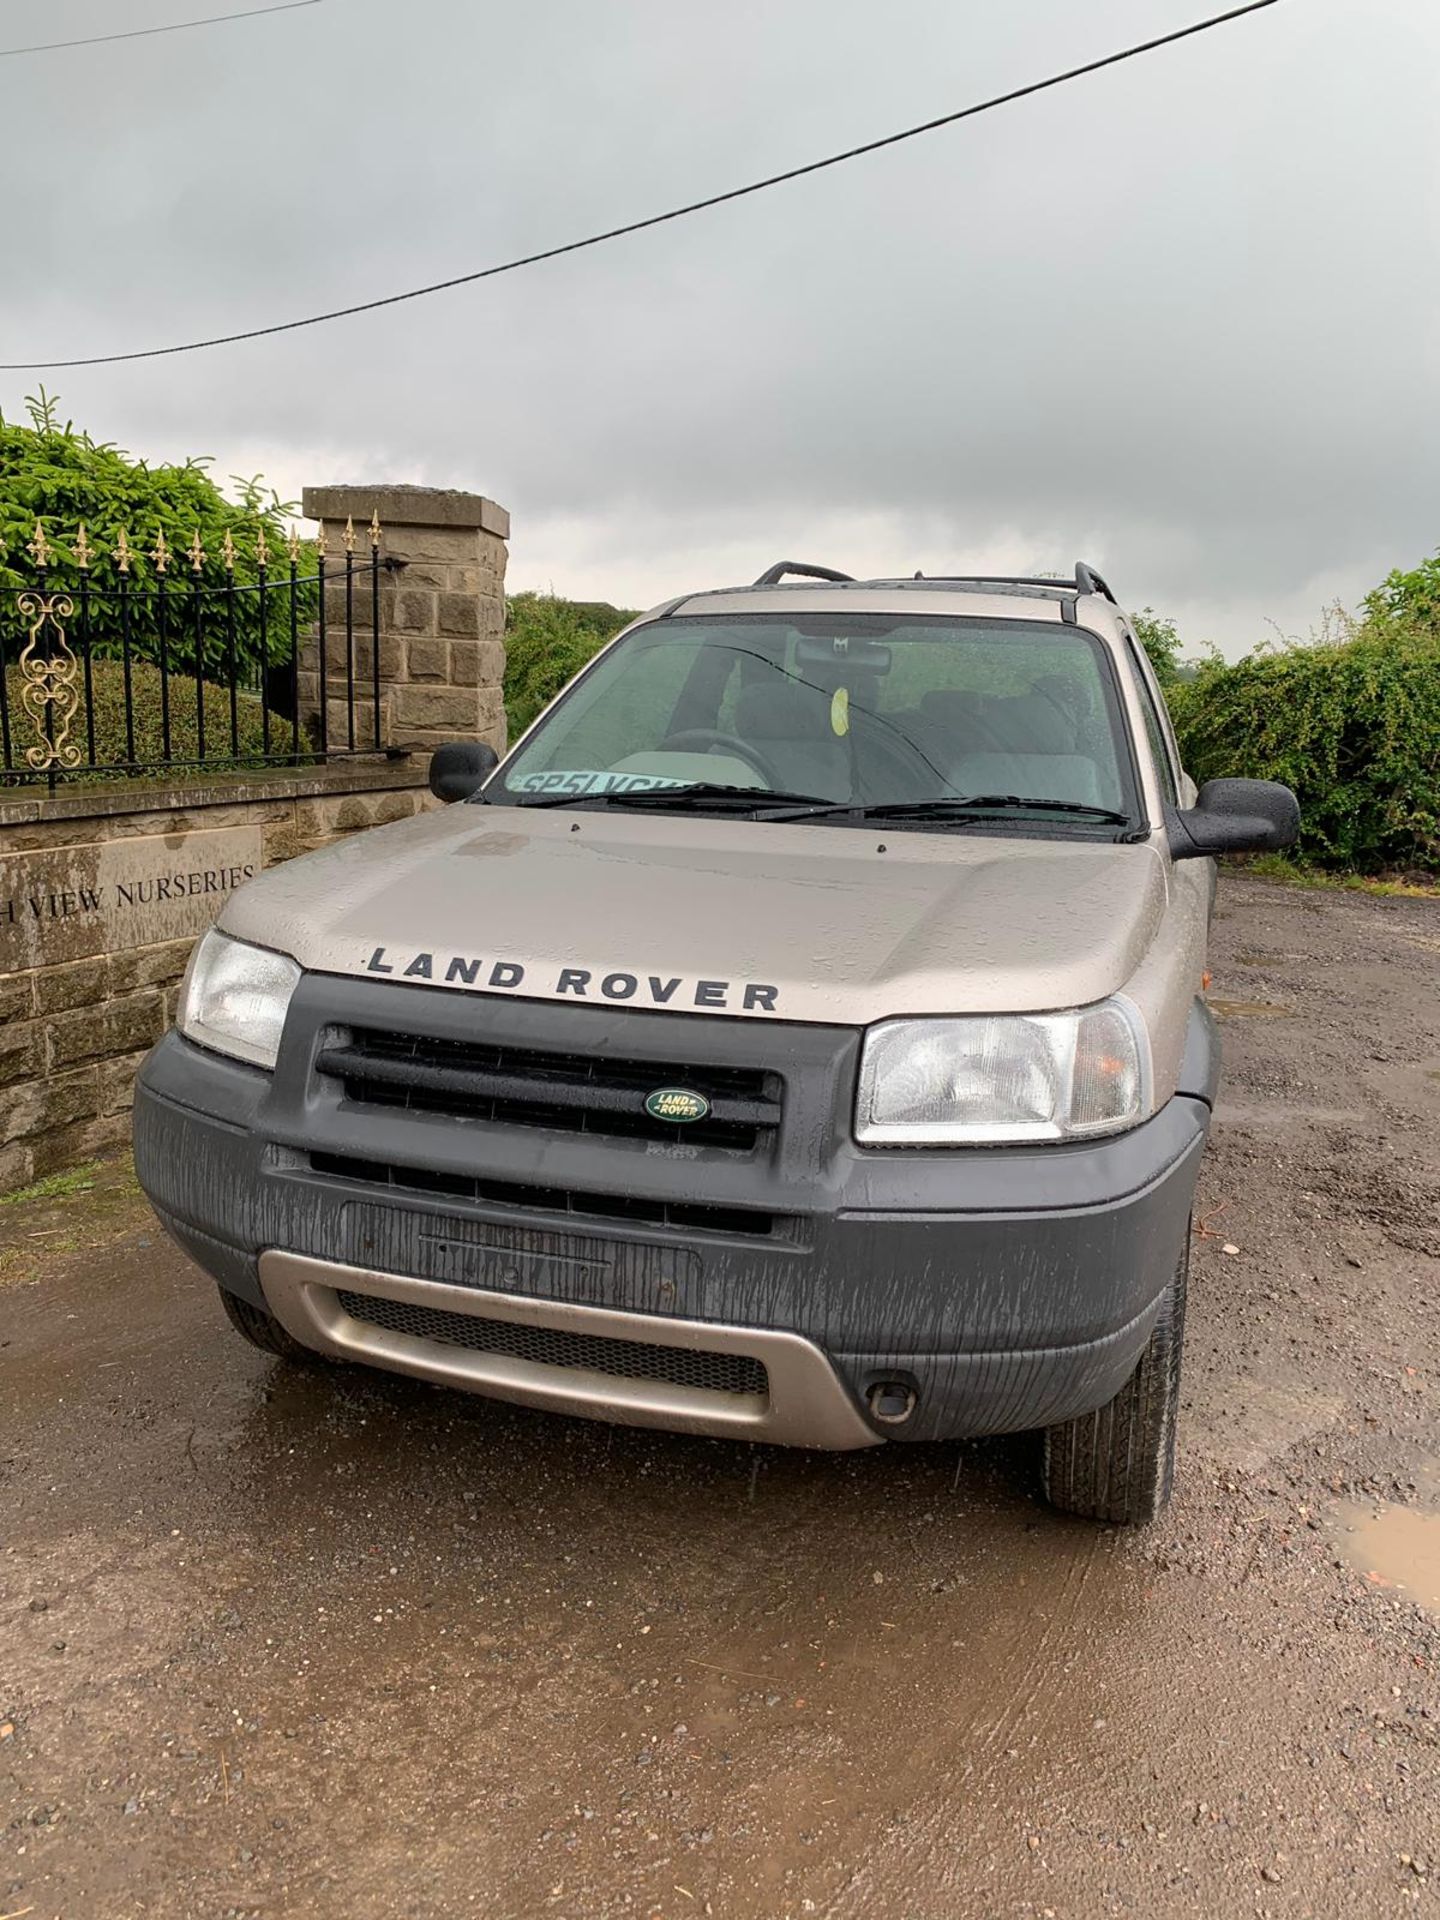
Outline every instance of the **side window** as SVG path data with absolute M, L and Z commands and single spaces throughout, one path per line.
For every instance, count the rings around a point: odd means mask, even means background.
M 1172 807 L 1179 804 L 1177 773 L 1169 730 L 1161 709 L 1158 693 L 1149 664 L 1131 635 L 1127 640 L 1131 663 L 1139 686 L 1145 728 L 1163 797 Z

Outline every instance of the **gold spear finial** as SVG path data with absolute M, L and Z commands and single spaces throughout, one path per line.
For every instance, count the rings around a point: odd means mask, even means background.
M 193 533 L 191 542 L 187 551 L 192 571 L 197 574 L 201 571 L 206 557 L 201 541 L 198 526 Z
M 222 558 L 224 566 L 227 572 L 233 574 L 235 566 L 236 553 L 233 539 L 230 529 L 226 526 L 222 541 Z
M 372 510 L 372 515 L 369 527 L 369 537 L 372 550 L 378 552 L 381 541 L 381 527 L 378 516 L 378 507 Z
M 92 551 L 88 540 L 85 522 L 80 522 L 73 551 L 77 566 L 83 571 L 88 571 Z
M 286 546 L 289 559 L 292 565 L 298 565 L 300 554 L 300 540 L 297 527 L 292 523 L 288 531 Z
M 48 568 L 51 550 L 45 535 L 41 521 L 36 518 L 34 535 L 27 546 L 37 568 L 42 570 Z
M 317 523 L 315 539 L 316 537 L 319 564 L 323 567 L 326 556 L 326 545 L 327 537 L 325 523 L 321 518 Z
M 268 564 L 269 553 L 265 535 L 264 521 L 257 523 L 257 565 L 264 570 Z
M 352 516 L 347 516 L 343 537 L 343 543 L 347 552 L 354 552 L 356 540 Z
M 156 544 L 151 554 L 158 574 L 163 576 L 167 571 L 171 556 L 171 552 L 166 543 L 163 528 L 157 532 Z
M 127 532 L 123 526 L 118 530 L 116 547 L 112 551 L 120 574 L 128 575 L 130 571 L 131 556 Z M 157 555 L 157 562 L 163 572 L 163 564 L 160 564 L 160 556 Z

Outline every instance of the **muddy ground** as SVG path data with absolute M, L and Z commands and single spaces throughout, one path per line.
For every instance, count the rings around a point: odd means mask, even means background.
M 815 1457 L 570 1423 L 354 1370 L 285 1371 L 240 1344 L 210 1289 L 154 1229 L 114 1170 L 91 1195 L 0 1209 L 0 1916 L 216 1916 L 775 1916 L 1370 1916 L 1430 1910 L 1440 1894 L 1440 1518 L 1440 902 L 1292 891 L 1235 876 L 1223 884 L 1213 966 L 1230 1064 L 1198 1214 L 1179 1494 L 1161 1525 L 1134 1536 L 1055 1518 L 1036 1501 L 1034 1446 L 1023 1441 Z

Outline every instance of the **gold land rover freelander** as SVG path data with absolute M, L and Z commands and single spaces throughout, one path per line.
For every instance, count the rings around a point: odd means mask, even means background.
M 766 1442 L 834 1449 L 1038 1429 L 1045 1493 L 1060 1508 L 1117 1523 L 1153 1519 L 1170 1492 L 1184 1325 L 1190 1206 L 1219 1073 L 1214 1025 L 1200 995 L 1217 853 L 1283 848 L 1299 827 L 1294 795 L 1270 782 L 1187 779 L 1147 657 L 1102 578 L 1081 564 L 1072 579 L 921 578 L 864 581 L 785 563 L 749 586 L 687 596 L 642 617 L 600 652 L 503 759 L 468 741 L 435 754 L 430 785 L 450 805 L 269 870 L 231 894 L 190 960 L 175 1026 L 143 1064 L 134 1119 L 139 1177 L 167 1230 L 214 1280 L 236 1329 L 282 1359 L 318 1353 L 573 1415 Z

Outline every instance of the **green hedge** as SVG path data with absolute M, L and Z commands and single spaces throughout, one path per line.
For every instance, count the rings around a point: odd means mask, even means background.
M 1303 820 L 1298 857 L 1322 868 L 1367 873 L 1398 869 L 1440 871 L 1440 634 L 1420 622 L 1405 622 L 1372 609 L 1370 619 L 1345 641 L 1256 653 L 1232 665 L 1214 659 L 1201 665 L 1193 679 L 1166 689 L 1186 768 L 1197 781 L 1226 776 L 1270 778 L 1288 783 L 1298 796 Z
M 102 768 L 116 767 L 114 776 L 85 774 L 83 778 L 128 777 L 118 770 L 127 756 L 123 665 L 110 659 L 92 662 L 95 717 L 95 758 Z M 163 750 L 160 672 L 139 660 L 131 665 L 136 763 L 160 771 Z M 190 762 L 198 758 L 197 706 L 194 680 L 170 676 L 171 723 L 171 758 Z M 204 697 L 207 760 L 231 757 L 230 696 L 227 687 L 205 682 Z M 17 667 L 6 671 L 13 762 L 23 769 L 26 748 L 34 743 L 33 724 L 19 702 L 24 683 Z M 240 760 L 258 759 L 264 749 L 262 703 L 255 695 L 239 693 L 237 709 Z M 290 723 L 272 712 L 270 719 L 270 754 L 283 756 L 291 751 L 293 735 Z M 71 722 L 69 739 L 88 758 L 84 703 Z
M 614 634 L 636 617 L 636 613 L 599 602 L 576 602 L 529 592 L 513 595 L 508 602 L 506 642 L 507 654 L 504 688 L 509 735 L 512 742 L 561 689 Z
M 193 573 L 185 552 L 197 531 L 206 557 L 200 578 L 205 589 L 224 589 L 223 542 L 228 531 L 234 545 L 236 585 L 253 586 L 258 579 L 258 541 L 262 527 L 267 550 L 267 579 L 278 591 L 267 595 L 269 660 L 284 659 L 289 647 L 287 516 L 294 511 L 259 479 L 232 476 L 240 501 L 226 499 L 199 459 L 152 466 L 62 420 L 55 399 L 42 391 L 26 401 L 29 426 L 0 417 L 0 644 L 13 662 L 25 635 L 15 595 L 35 582 L 29 546 L 39 520 L 51 550 L 46 586 L 72 594 L 78 613 L 81 572 L 74 557 L 78 530 L 83 522 L 92 556 L 88 578 L 91 651 L 98 657 L 116 657 L 122 645 L 122 616 L 113 551 L 123 528 L 131 550 L 131 649 L 142 658 L 157 656 L 154 546 L 161 531 L 171 552 L 168 660 L 174 670 L 193 665 L 194 633 L 189 591 Z M 242 677 L 258 683 L 260 663 L 259 595 L 252 590 L 235 595 L 236 656 Z M 214 590 L 202 600 L 202 651 L 209 671 L 221 672 L 227 645 L 226 595 Z M 312 584 L 298 591 L 297 620 L 302 632 L 315 616 L 319 595 Z M 308 540 L 300 545 L 300 577 L 316 571 L 316 547 Z

